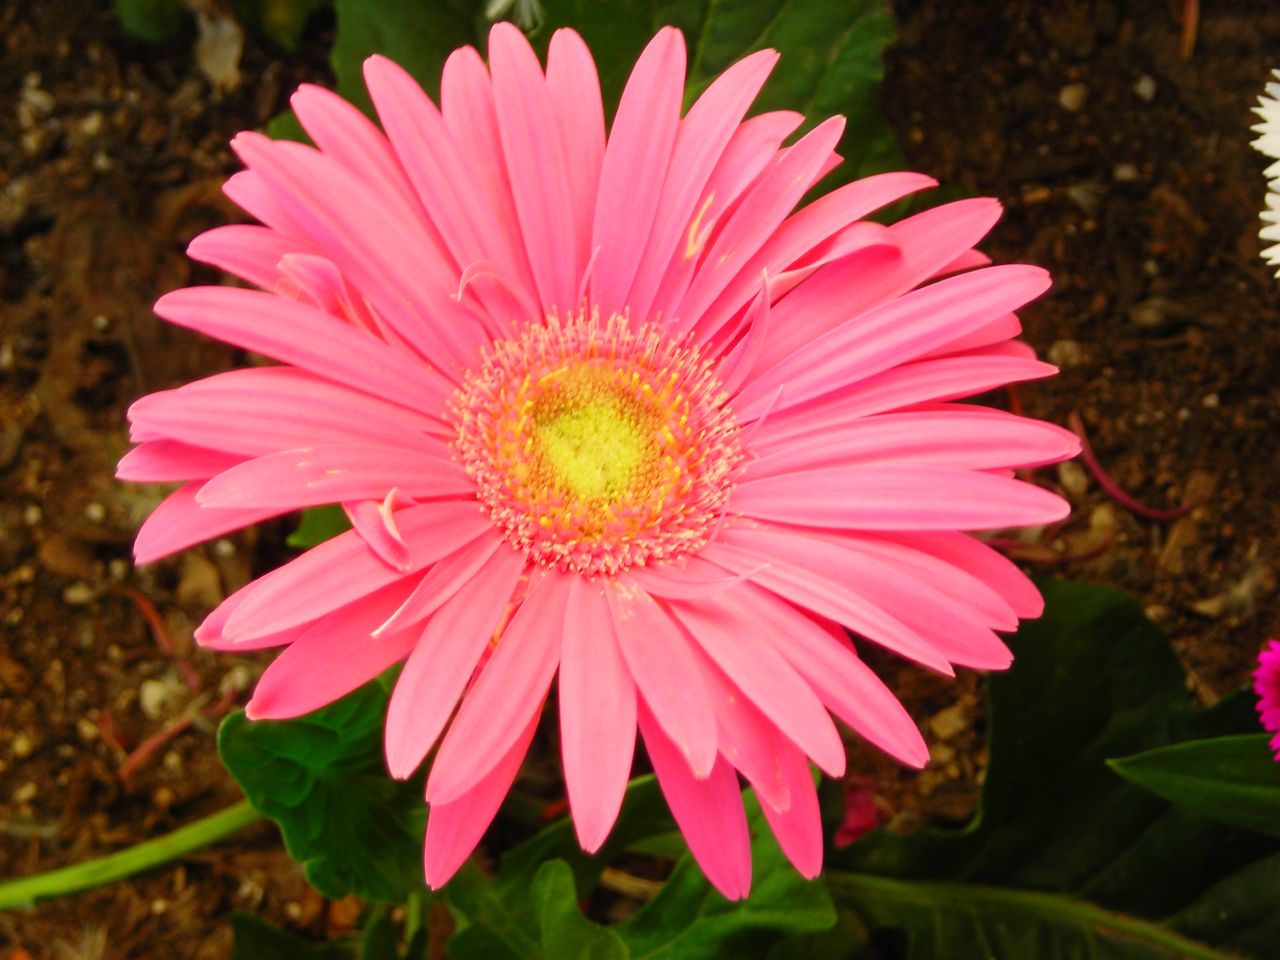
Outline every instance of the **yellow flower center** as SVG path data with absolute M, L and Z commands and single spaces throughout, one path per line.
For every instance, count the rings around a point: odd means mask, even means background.
M 606 325 L 585 312 L 565 323 L 552 316 L 544 325 L 530 326 L 519 339 L 497 342 L 476 371 L 468 373 L 454 403 L 459 458 L 477 484 L 477 495 L 506 537 L 536 560 L 589 575 L 616 573 L 632 565 L 653 562 L 698 549 L 705 543 L 724 505 L 742 457 L 736 427 L 710 363 L 685 343 L 670 340 L 652 325 L 632 326 L 624 316 L 613 316 Z

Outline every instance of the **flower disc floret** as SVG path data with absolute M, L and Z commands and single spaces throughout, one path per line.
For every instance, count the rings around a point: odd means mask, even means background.
M 686 339 L 674 340 L 651 324 L 632 324 L 625 315 L 615 314 L 602 323 L 597 312 L 584 310 L 566 322 L 553 315 L 516 338 L 495 343 L 457 393 L 452 411 L 457 427 L 456 451 L 496 525 L 536 562 L 591 576 L 615 574 L 632 566 L 673 558 L 702 548 L 722 512 L 743 456 L 737 427 L 714 369 Z

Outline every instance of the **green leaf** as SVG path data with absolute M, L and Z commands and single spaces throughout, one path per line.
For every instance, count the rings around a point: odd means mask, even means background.
M 826 930 L 836 924 L 836 914 L 823 881 L 803 879 L 786 859 L 764 819 L 753 792 L 744 793 L 752 839 L 753 879 L 749 898 L 731 903 L 713 888 L 690 857 L 683 858 L 658 895 L 618 930 L 635 958 L 674 960 L 685 957 L 720 956 L 739 958 L 766 957 L 775 944 L 786 935 Z
M 1016 659 L 1010 671 L 993 676 L 989 690 L 990 761 L 979 815 L 963 830 L 926 829 L 906 838 L 881 830 L 834 856 L 828 881 L 843 907 L 853 910 L 869 928 L 895 928 L 906 935 L 911 960 L 981 956 L 1090 957 L 1269 956 L 1280 933 L 1280 913 L 1274 910 L 1274 888 L 1245 884 L 1241 878 L 1274 870 L 1277 843 L 1208 822 L 1125 781 L 1107 767 L 1108 757 L 1151 751 L 1197 733 L 1230 734 L 1250 722 L 1236 700 L 1197 714 L 1187 698 L 1183 676 L 1162 634 L 1129 598 L 1114 591 L 1065 582 L 1045 582 L 1046 613 L 1012 638 Z M 1188 942 L 1189 936 L 1209 940 L 1213 949 Z
M 806 114 L 806 129 L 834 114 L 844 114 L 849 124 L 837 150 L 846 160 L 831 176 L 832 185 L 900 165 L 901 159 L 893 134 L 879 108 L 878 93 L 883 73 L 882 54 L 895 35 L 895 24 L 886 0 L 849 0 L 839 3 L 798 3 L 793 0 L 727 0 L 678 3 L 667 0 L 627 0 L 609 4 L 577 0 L 551 0 L 544 4 L 545 21 L 534 40 L 543 46 L 557 27 L 572 26 L 584 36 L 598 64 L 606 106 L 615 107 L 633 63 L 654 32 L 667 23 L 682 28 L 690 54 L 688 102 L 726 68 L 752 51 L 770 47 L 779 50 L 782 59 L 752 110 L 791 109 Z
M 433 98 L 437 98 L 444 60 L 455 48 L 475 42 L 476 3 L 461 0 L 336 0 L 337 27 L 331 59 L 338 81 L 338 93 L 372 115 L 372 105 L 362 80 L 362 63 L 370 54 L 379 53 L 395 61 L 417 79 Z
M 1258 733 L 1185 742 L 1108 762 L 1113 769 L 1125 778 L 1198 815 L 1227 825 L 1280 837 L 1280 764 L 1275 761 L 1268 746 L 1269 734 Z
M 613 835 L 597 857 L 588 857 L 578 849 L 568 820 L 553 825 L 504 856 L 497 877 L 487 880 L 470 864 L 445 889 L 445 895 L 463 923 L 448 946 L 452 960 L 525 959 L 550 956 L 673 958 L 702 956 L 765 957 L 773 945 L 788 934 L 824 930 L 836 922 L 834 911 L 822 881 L 804 881 L 785 860 L 750 793 L 745 797 L 753 840 L 754 881 L 751 898 L 734 904 L 715 891 L 686 853 L 659 894 L 627 923 L 606 929 L 581 915 L 577 901 L 589 893 L 602 869 L 626 844 L 670 831 L 672 824 L 653 776 L 633 780 Z
M 349 529 L 350 525 L 342 508 L 335 505 L 310 508 L 302 511 L 299 527 L 286 537 L 286 544 L 296 549 L 309 549 Z M 273 120 L 272 127 L 276 126 L 276 121 L 292 120 L 296 123 L 292 113 L 281 115 Z M 269 131 L 273 137 L 280 137 L 280 131 L 271 128 Z M 285 135 L 283 139 L 293 139 Z
M 236 911 L 230 916 L 233 935 L 233 946 L 230 960 L 350 960 L 354 955 L 354 943 L 347 938 L 320 944 L 313 944 L 300 938 L 253 915 Z
M 308 880 L 327 897 L 339 898 L 353 893 L 372 901 L 399 902 L 422 885 L 421 849 L 425 816 L 420 779 L 400 783 L 387 777 L 382 754 L 381 731 L 388 697 L 385 685 L 376 680 L 321 710 L 295 720 L 250 722 L 241 711 L 226 718 L 219 731 L 218 747 L 222 760 L 256 809 L 278 824 L 291 857 L 303 864 Z
M 531 892 L 540 927 L 541 955 L 559 960 L 625 960 L 630 954 L 620 938 L 610 929 L 588 920 L 578 908 L 572 871 L 562 859 L 543 863 L 535 877 Z
M 189 25 L 191 18 L 190 10 L 179 0 L 114 0 L 115 9 L 123 28 L 130 33 L 152 42 L 162 42 L 174 38 Z

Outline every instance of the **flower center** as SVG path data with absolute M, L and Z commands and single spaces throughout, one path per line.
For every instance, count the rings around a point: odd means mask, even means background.
M 614 574 L 633 565 L 670 559 L 704 546 L 724 506 L 742 458 L 738 430 L 711 365 L 688 342 L 671 340 L 652 324 L 633 325 L 618 314 L 601 324 L 597 313 L 585 311 L 565 322 L 553 316 L 514 339 L 495 343 L 455 396 L 452 412 L 458 431 L 455 446 L 464 467 L 477 484 L 478 496 L 509 540 L 539 562 L 592 576 Z

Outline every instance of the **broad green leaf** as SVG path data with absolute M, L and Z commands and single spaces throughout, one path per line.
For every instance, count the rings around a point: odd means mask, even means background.
M 626 960 L 630 955 L 626 947 L 613 930 L 595 923 L 585 917 L 578 908 L 573 873 L 563 860 L 552 860 L 543 864 L 535 877 L 531 892 L 540 927 L 541 955 L 559 960 Z
M 749 898 L 735 903 L 727 900 L 713 888 L 691 858 L 685 855 L 656 897 L 617 930 L 637 960 L 675 960 L 686 957 L 764 958 L 785 935 L 826 930 L 836 923 L 836 915 L 823 880 L 807 881 L 799 875 L 786 859 L 766 823 L 752 792 L 744 794 L 752 838 L 753 880 Z
M 1124 781 L 1106 766 L 1107 758 L 1149 751 L 1196 734 L 1235 732 L 1249 721 L 1236 700 L 1198 715 L 1189 703 L 1182 675 L 1164 637 L 1131 600 L 1115 591 L 1064 582 L 1045 582 L 1046 616 L 1023 626 L 1014 640 L 1015 665 L 989 682 L 990 762 L 979 815 L 963 830 L 924 830 L 906 838 L 881 830 L 835 856 L 828 880 L 842 907 L 855 911 L 869 928 L 892 927 L 907 935 L 911 960 L 981 956 L 1091 957 L 1268 956 L 1280 934 L 1280 913 L 1274 910 L 1274 888 L 1244 885 L 1239 878 L 1268 868 L 1276 843 L 1213 824 Z M 1213 949 L 1185 943 L 1187 937 L 1207 938 Z
M 421 849 L 425 812 L 419 779 L 397 783 L 386 774 L 380 738 L 387 700 L 386 687 L 375 680 L 337 702 L 304 717 L 287 721 L 250 722 L 241 711 L 226 718 L 219 731 L 218 748 L 223 762 L 257 810 L 278 824 L 291 857 L 303 864 L 309 881 L 325 895 L 335 899 L 353 893 L 373 901 L 398 902 L 422 886 Z
M 331 59 L 337 77 L 339 93 L 372 115 L 372 106 L 362 78 L 362 63 L 369 55 L 379 53 L 395 61 L 416 78 L 435 100 L 438 94 L 441 73 L 445 59 L 455 48 L 475 42 L 477 3 L 462 0 L 336 0 L 337 29 Z
M 721 72 L 750 52 L 764 48 L 778 49 L 782 58 L 752 111 L 788 109 L 805 113 L 808 128 L 834 114 L 847 116 L 848 126 L 837 150 L 846 160 L 831 177 L 832 184 L 899 166 L 902 161 L 892 133 L 878 106 L 878 91 L 883 74 L 882 55 L 895 35 L 895 25 L 886 0 L 849 0 L 839 3 L 798 3 L 793 0 L 726 0 L 679 3 L 668 0 L 627 0 L 608 4 L 584 0 L 551 0 L 544 4 L 545 22 L 534 39 L 544 47 L 555 28 L 571 25 L 585 37 L 598 63 L 605 100 L 610 110 L 615 107 L 632 65 L 653 33 L 668 23 L 683 29 L 689 53 L 689 102 Z
M 577 902 L 590 892 L 600 871 L 626 844 L 670 831 L 672 824 L 652 775 L 632 782 L 616 829 L 598 856 L 589 858 L 578 849 L 568 820 L 554 824 L 504 857 L 497 876 L 488 881 L 469 865 L 444 891 L 463 924 L 448 946 L 452 960 L 525 960 L 547 956 L 662 958 L 721 956 L 761 959 L 786 934 L 824 930 L 836 922 L 833 907 L 821 881 L 804 881 L 785 860 L 750 793 L 745 797 L 753 839 L 754 880 L 750 899 L 731 903 L 714 890 L 688 855 L 684 855 L 657 897 L 625 924 L 604 928 L 582 917 Z
M 233 946 L 230 960 L 350 960 L 355 954 L 353 941 L 345 939 L 318 944 L 312 944 L 287 931 L 273 925 L 253 915 L 236 911 L 230 916 L 233 935 Z
M 1280 837 L 1280 767 L 1269 750 L 1267 734 L 1257 733 L 1184 742 L 1109 762 L 1110 766 L 1122 776 L 1197 815 L 1231 826 Z
M 335 505 L 310 508 L 302 511 L 299 526 L 286 539 L 286 545 L 298 549 L 309 549 L 349 529 L 350 525 L 342 508 Z M 293 114 L 281 114 L 276 120 L 293 119 Z
M 161 42 L 174 38 L 191 23 L 191 10 L 180 0 L 114 0 L 115 8 L 124 30 L 151 42 Z

